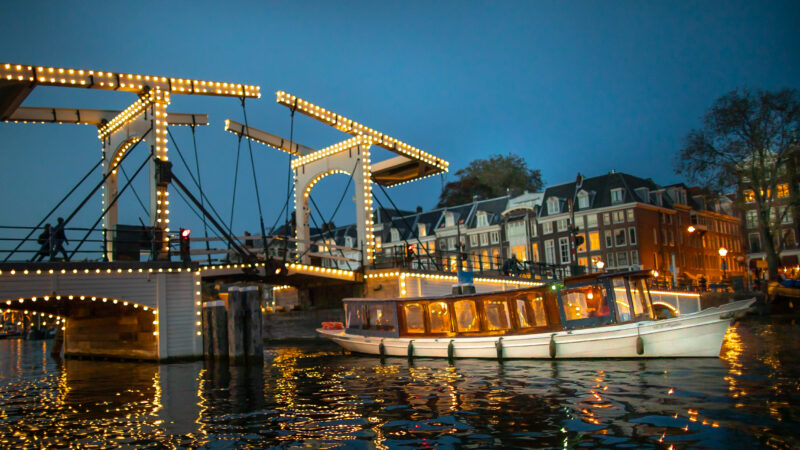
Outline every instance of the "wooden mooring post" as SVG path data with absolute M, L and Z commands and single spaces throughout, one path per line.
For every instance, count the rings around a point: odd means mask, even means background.
M 220 300 L 205 302 L 203 306 L 203 329 L 204 341 L 203 346 L 205 357 L 209 359 L 228 359 L 231 364 L 240 364 L 246 361 L 257 361 L 263 359 L 262 316 L 258 286 L 249 286 L 243 287 L 233 286 L 228 288 L 227 301 Z
M 203 342 L 204 354 L 207 359 L 215 358 L 218 359 L 228 357 L 228 343 L 227 314 L 224 300 L 207 301 L 203 305 L 203 332 L 204 340 Z
M 263 359 L 263 350 L 264 352 L 262 329 L 262 321 L 261 304 L 258 286 L 249 286 L 243 288 L 241 292 L 242 294 L 246 311 L 244 329 L 247 359 L 254 361 Z

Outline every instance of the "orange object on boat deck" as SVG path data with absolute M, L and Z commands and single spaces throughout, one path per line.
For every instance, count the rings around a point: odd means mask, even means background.
M 322 328 L 324 329 L 331 330 L 335 330 L 344 329 L 344 326 L 342 322 L 322 322 Z

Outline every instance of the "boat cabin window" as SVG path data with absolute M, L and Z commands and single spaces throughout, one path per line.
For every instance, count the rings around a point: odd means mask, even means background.
M 526 299 L 519 299 L 519 298 L 515 300 L 515 304 L 520 327 L 523 328 L 529 328 L 535 326 L 529 317 L 527 310 L 527 303 Z
M 631 299 L 633 305 L 634 315 L 638 318 L 652 318 L 652 315 L 650 305 L 650 300 L 647 296 L 648 292 L 645 286 L 645 281 L 642 277 L 638 279 L 631 279 L 629 280 Z
M 371 330 L 385 332 L 394 332 L 396 320 L 395 315 L 395 307 L 393 303 L 345 302 L 346 325 L 347 329 L 354 330 Z
M 346 327 L 349 329 L 359 329 L 366 328 L 365 326 L 366 322 L 364 312 L 364 305 L 357 303 L 345 303 L 346 321 Z
M 628 298 L 626 285 L 623 278 L 613 278 L 612 280 L 615 297 L 615 303 L 617 314 L 617 322 L 627 322 L 632 320 L 633 316 L 631 312 L 631 307 Z
M 480 330 L 476 306 L 474 301 L 470 300 L 460 300 L 453 303 L 456 317 L 457 332 L 472 332 Z
M 520 328 L 530 328 L 547 326 L 548 322 L 544 305 L 544 299 L 540 296 L 532 296 L 524 295 L 513 300 L 515 306 Z
M 451 331 L 450 312 L 447 302 L 438 301 L 440 302 L 432 302 L 428 304 L 430 331 L 432 333 L 447 333 Z
M 487 322 L 487 327 L 489 331 L 503 330 L 507 330 L 511 328 L 511 322 L 507 303 L 503 300 L 484 300 L 483 304 Z
M 610 310 L 606 299 L 600 286 L 586 286 L 582 287 L 562 290 L 561 295 L 566 320 L 576 320 L 599 317 L 601 318 L 610 317 Z
M 369 304 L 367 308 L 368 310 L 368 328 L 370 329 L 384 331 L 394 331 L 395 329 L 394 304 Z
M 424 312 L 422 304 L 418 303 L 409 303 L 403 305 L 403 311 L 405 319 L 406 329 L 407 333 L 425 333 L 424 316 Z
M 534 322 L 534 326 L 539 327 L 548 326 L 547 317 L 544 305 L 544 300 L 540 295 L 534 298 L 529 300 L 531 308 L 533 312 Z

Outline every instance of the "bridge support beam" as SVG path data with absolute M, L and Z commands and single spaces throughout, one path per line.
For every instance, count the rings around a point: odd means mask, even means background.
M 118 203 L 113 201 L 118 193 L 119 164 L 127 151 L 131 150 L 134 146 L 145 147 L 137 152 L 143 154 L 152 153 L 153 157 L 149 164 L 149 224 L 154 230 L 151 260 L 169 260 L 169 239 L 167 235 L 169 224 L 169 193 L 167 189 L 168 183 L 158 179 L 155 158 L 167 161 L 168 122 L 166 109 L 170 102 L 169 92 L 156 89 L 148 92 L 104 125 L 99 128 L 98 137 L 103 141 L 103 173 L 109 175 L 103 186 L 103 211 L 106 211 L 103 222 L 108 260 L 114 260 L 114 238 L 112 234 L 118 223 Z
M 347 174 L 352 176 L 355 188 L 356 222 L 358 245 L 361 251 L 363 264 L 369 264 L 373 258 L 374 240 L 374 231 L 372 213 L 372 186 L 370 162 L 370 154 L 371 138 L 364 136 L 358 136 L 291 161 L 294 173 L 295 187 L 296 234 L 299 255 L 303 255 L 301 261 L 305 264 L 310 263 L 309 250 L 310 231 L 309 226 L 310 205 L 309 200 L 311 191 L 315 184 L 328 175 L 339 173 Z

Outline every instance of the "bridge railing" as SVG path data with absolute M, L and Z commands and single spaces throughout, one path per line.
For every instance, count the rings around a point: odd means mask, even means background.
M 460 258 L 461 270 L 470 271 L 481 276 L 491 276 L 504 275 L 535 279 L 561 279 L 572 274 L 574 270 L 570 266 L 541 263 L 532 261 L 515 261 L 497 256 L 476 254 L 474 255 L 462 253 Z M 410 253 L 403 251 L 398 252 L 388 249 L 378 250 L 374 259 L 373 268 L 382 268 L 399 267 L 424 270 L 456 273 L 459 269 L 459 251 L 437 250 L 420 254 L 414 252 Z
M 128 227 L 115 230 L 106 230 L 102 228 L 64 227 L 64 240 L 51 236 L 45 239 L 46 227 L 0 226 L 0 261 L 6 262 L 59 261 L 101 261 L 114 260 L 137 261 L 152 259 L 155 249 L 160 247 L 162 237 L 155 235 L 151 227 Z M 178 231 L 168 233 L 171 257 L 179 257 Z

